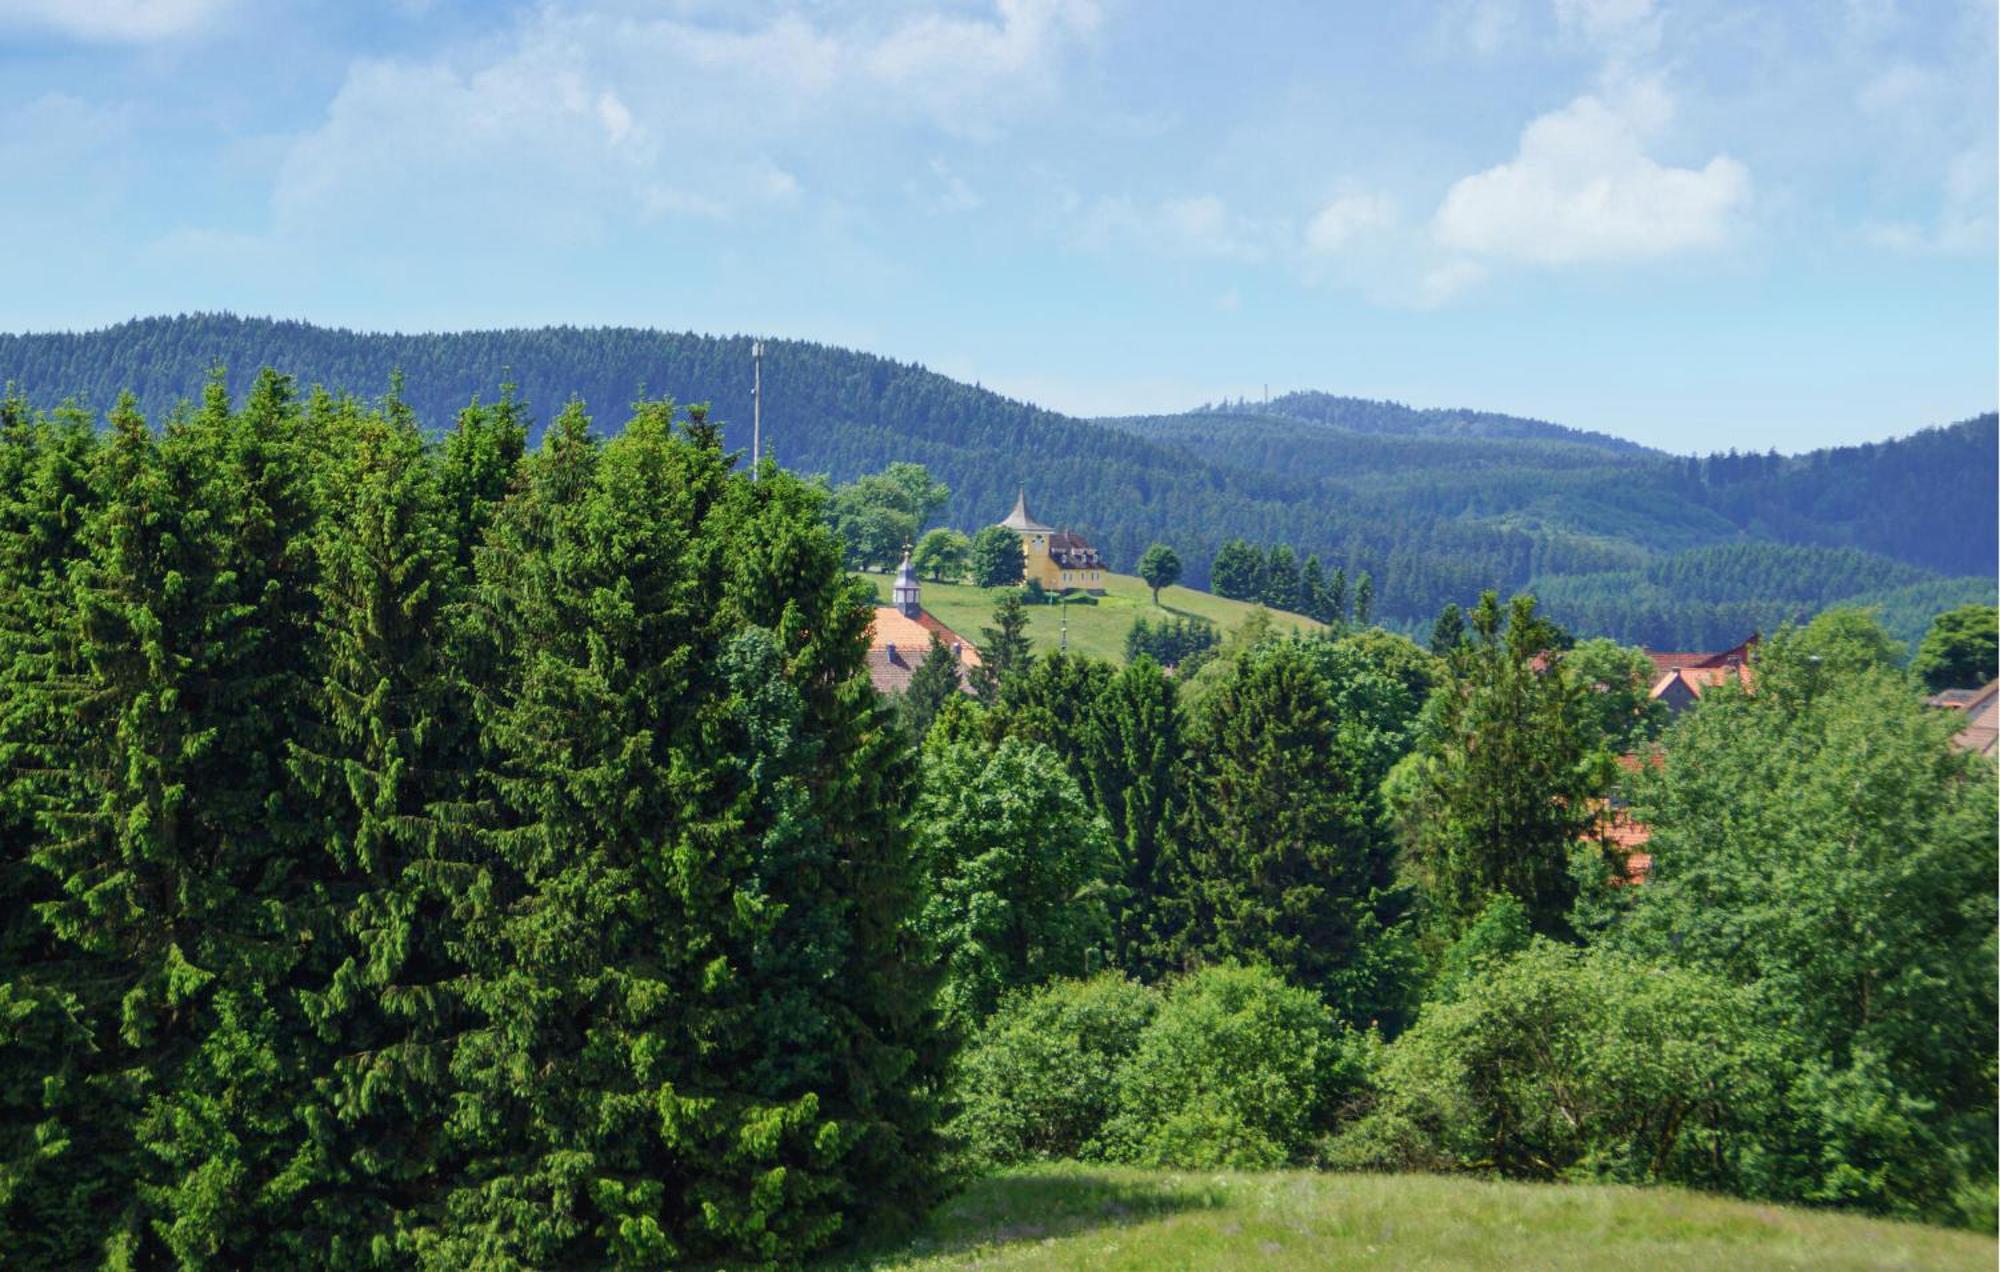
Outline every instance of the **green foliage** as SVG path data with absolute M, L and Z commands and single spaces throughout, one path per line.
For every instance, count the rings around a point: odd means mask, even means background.
M 1262 554 L 1241 539 L 1232 539 L 1217 552 L 1210 569 L 1210 589 L 1217 595 L 1231 599 L 1248 600 L 1261 600 L 1264 560 Z
M 1012 587 L 1021 583 L 1025 568 L 1025 557 L 1020 538 L 1015 532 L 996 525 L 988 525 L 974 534 L 970 540 L 969 561 L 973 584 L 985 588 Z
M 1125 651 L 1128 661 L 1147 656 L 1165 667 L 1179 667 L 1215 648 L 1220 639 L 1213 624 L 1197 619 L 1176 617 L 1153 623 L 1142 617 L 1136 619 L 1126 638 Z
M 1408 966 L 1400 925 L 1404 904 L 1392 878 L 1393 845 L 1381 828 L 1376 792 L 1382 775 L 1400 754 L 1395 738 L 1417 708 L 1402 685 L 1351 650 L 1313 641 L 1271 640 L 1246 647 L 1228 661 L 1195 713 L 1190 732 L 1186 807 L 1174 868 L 1181 914 L 1175 941 L 1182 959 L 1236 959 L 1268 963 L 1293 982 L 1326 994 L 1347 1021 L 1396 1026 L 1407 1009 Z
M 982 628 L 979 644 L 981 663 L 972 674 L 973 685 L 982 702 L 990 705 L 997 701 L 1004 684 L 1010 677 L 1026 673 L 1034 663 L 1031 643 L 1026 634 L 1027 619 L 1022 594 L 1010 590 L 1002 594 L 995 602 L 993 614 L 994 626 Z
M 1867 669 L 1899 667 L 1908 652 L 1883 627 L 1877 614 L 1867 609 L 1843 606 L 1830 609 L 1818 615 L 1796 633 L 1796 648 L 1803 657 L 1818 660 L 1826 674 L 1841 675 Z
M 1934 692 L 1952 688 L 1981 688 L 2000 675 L 2000 608 L 1990 605 L 1967 605 L 1939 614 L 1924 637 L 1911 664 L 1911 670 Z
M 1759 1020 L 1756 996 L 1696 971 L 1667 969 L 1607 951 L 1586 953 L 1538 938 L 1513 959 L 1483 960 L 1452 998 L 1430 1005 L 1420 1022 L 1381 1052 L 1372 1108 L 1328 1145 L 1330 1164 L 1361 1169 L 1483 1170 L 1511 1178 L 1689 1184 L 1708 1188 L 1746 1190 L 1758 1181 L 1763 1133 L 1780 1113 L 1789 1039 Z M 1492 908 L 1467 936 L 1484 928 L 1519 930 L 1519 913 Z
M 1634 813 L 1652 827 L 1653 876 L 1633 899 L 1626 921 L 1606 938 L 1621 947 L 1759 989 L 1773 1014 L 1798 1036 L 1824 1095 L 1803 1097 L 1828 1140 L 1800 1170 L 1795 1192 L 1923 1216 L 1950 1213 L 1958 1187 L 1945 1167 L 1991 1181 L 1992 1147 L 1996 853 L 1994 770 L 1991 763 L 1950 746 L 1951 719 L 1924 707 L 1900 672 L 1829 654 L 1829 643 L 1804 631 L 1780 633 L 1760 648 L 1756 693 L 1719 694 L 1679 720 L 1663 739 L 1669 762 L 1633 783 Z
M 1103 1132 L 1117 1158 L 1140 1164 L 1192 1169 L 1272 1167 L 1303 1160 L 1336 1116 L 1342 1101 L 1365 1081 L 1367 1040 L 1340 1029 L 1319 997 L 1262 968 L 1219 964 L 1170 983 L 1158 1010 L 1118 1075 L 1117 1113 Z
M 932 630 L 925 659 L 912 674 L 909 683 L 897 700 L 898 713 L 913 739 L 922 740 L 939 711 L 962 691 L 964 674 L 956 653 Z
M 1101 947 L 1107 933 L 1103 880 L 1113 856 L 1108 831 L 1059 756 L 1045 745 L 1009 737 L 993 748 L 980 741 L 935 737 L 925 749 L 922 790 L 917 802 L 918 850 L 931 885 L 920 923 L 945 968 L 938 1004 L 946 1025 L 968 1031 L 991 1014 L 1006 993 L 1057 977 L 1084 974 L 1088 952 Z
M 1303 590 L 1300 568 L 1296 554 L 1289 545 L 1276 545 L 1271 548 L 1266 556 L 1261 576 L 1260 602 L 1269 608 L 1300 613 L 1307 608 L 1308 598 Z
M 1500 892 L 1520 899 L 1536 932 L 1564 934 L 1575 893 L 1569 858 L 1596 816 L 1592 801 L 1608 790 L 1612 768 L 1603 737 L 1583 705 L 1588 690 L 1561 671 L 1563 635 L 1536 612 L 1533 598 L 1518 597 L 1504 610 L 1490 592 L 1468 618 L 1472 637 L 1451 655 L 1452 677 L 1428 703 L 1418 748 L 1395 773 L 1389 793 L 1401 831 L 1407 869 L 1426 897 L 1430 918 L 1444 940 L 1452 940 Z M 1551 662 L 1559 674 L 1543 674 Z
M 1699 570 L 1676 576 L 1653 605 L 1602 585 L 1605 571 L 1643 570 L 1686 549 L 1796 546 L 1877 554 L 1937 576 L 1983 576 L 1986 592 L 1937 601 L 1902 636 L 1913 643 L 1935 610 L 1991 596 L 1992 564 L 2000 550 L 1994 501 L 1996 429 L 1991 415 L 1889 442 L 1786 457 L 1735 454 L 1683 459 L 1546 423 L 1472 411 L 1427 411 L 1312 393 L 1158 419 L 1078 421 L 954 381 L 909 364 L 804 342 L 766 341 L 765 449 L 793 469 L 847 482 L 896 462 L 919 462 L 953 491 L 941 521 L 966 528 L 987 524 L 1007 510 L 1022 482 L 1103 550 L 1112 568 L 1130 569 L 1149 542 L 1173 542 L 1187 563 L 1187 583 L 1205 585 L 1207 563 L 1229 539 L 1288 544 L 1354 576 L 1372 573 L 1381 620 L 1408 625 L 1486 590 L 1533 590 L 1571 630 L 1666 648 L 1720 648 L 1853 594 L 1827 594 L 1800 610 L 1788 568 L 1752 568 L 1726 601 L 1707 600 Z M 750 340 L 635 329 L 552 328 L 405 336 L 375 335 L 211 314 L 141 320 L 90 334 L 0 335 L 0 379 L 18 380 L 44 408 L 74 393 L 88 410 L 105 410 L 128 387 L 155 419 L 198 391 L 210 365 L 274 366 L 308 383 L 371 392 L 400 367 L 410 373 L 414 414 L 440 433 L 503 366 L 546 421 L 568 397 L 622 404 L 668 384 L 689 401 L 711 401 L 732 445 L 745 448 L 752 410 Z M 1594 594 L 1588 609 L 1574 608 L 1553 586 L 1574 578 Z M 1742 622 L 1715 607 L 1766 601 L 1759 615 Z
M 833 490 L 827 513 L 847 547 L 850 563 L 863 568 L 885 568 L 896 564 L 907 547 L 949 498 L 949 488 L 933 479 L 921 464 L 895 462 L 879 473 L 868 474 Z
M 981 1168 L 1039 1160 L 1102 1160 L 1111 1149 L 1101 1137 L 1119 1098 L 1120 1073 L 1158 1009 L 1160 993 L 1118 974 L 1107 973 L 1086 981 L 1062 980 L 1010 997 L 977 1031 L 961 1056 L 953 1080 L 961 1106 L 946 1130 Z
M 865 680 L 866 595 L 850 581 L 818 493 L 774 468 L 755 485 L 735 474 L 704 414 L 649 401 L 619 439 L 601 446 L 575 406 L 516 472 L 511 408 L 473 409 L 433 452 L 394 383 L 377 409 L 321 393 L 300 407 L 283 377 L 261 375 L 236 410 L 220 378 L 157 438 L 127 402 L 98 443 L 81 420 L 39 421 L 0 403 L 0 880 L 7 904 L 0 927 L 0 1234 L 10 1255 L 34 1264 L 354 1266 L 796 1262 L 871 1220 L 912 1216 L 936 1197 L 943 1040 L 930 1007 L 937 974 L 916 926 L 923 883 L 904 824 L 913 774 L 907 742 Z
M 1159 605 L 1159 591 L 1178 582 L 1182 572 L 1182 564 L 1178 555 L 1171 547 L 1163 543 L 1153 543 L 1140 557 L 1136 571 L 1152 590 L 1154 604 Z
M 941 582 L 956 582 L 964 577 L 971 560 L 971 539 L 960 531 L 942 528 L 928 531 L 917 543 L 911 561 L 919 574 Z
M 1461 608 L 1455 603 L 1448 603 L 1440 612 L 1431 630 L 1429 641 L 1430 652 L 1439 657 L 1449 657 L 1464 641 L 1466 633 L 1464 618 Z
M 1656 737 L 1668 718 L 1667 707 L 1649 696 L 1655 673 L 1654 663 L 1640 650 L 1600 638 L 1578 642 L 1561 660 L 1562 673 L 1581 691 L 1573 699 L 1582 716 L 1579 726 L 1586 735 L 1599 737 L 1606 748 L 1624 755 Z

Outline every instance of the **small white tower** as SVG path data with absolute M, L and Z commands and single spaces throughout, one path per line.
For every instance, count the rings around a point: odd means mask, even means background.
M 916 619 L 921 611 L 919 583 L 912 563 L 910 547 L 906 543 L 892 593 L 893 606 L 906 617 Z

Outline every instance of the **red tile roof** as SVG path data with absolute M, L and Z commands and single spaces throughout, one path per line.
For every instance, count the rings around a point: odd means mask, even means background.
M 2000 681 L 1995 681 L 1978 690 L 1947 690 L 1926 700 L 1934 707 L 1962 712 L 1966 722 L 1953 739 L 1955 746 L 1991 757 L 2000 751 Z
M 1745 663 L 1749 660 L 1759 640 L 1758 636 L 1754 634 L 1732 649 L 1716 652 L 1667 652 L 1646 650 L 1647 655 L 1654 663 L 1657 672 L 1662 674 L 1682 668 L 1716 668 Z
M 977 649 L 926 611 L 920 611 L 914 620 L 892 606 L 875 607 L 866 664 L 871 681 L 880 693 L 894 693 L 906 689 L 917 668 L 922 666 L 929 656 L 931 634 L 935 633 L 947 648 L 957 647 L 962 668 L 978 667 L 981 661 Z

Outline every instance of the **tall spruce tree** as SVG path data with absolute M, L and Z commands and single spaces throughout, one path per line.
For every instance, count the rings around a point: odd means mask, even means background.
M 1186 904 L 1178 942 L 1183 959 L 1196 962 L 1231 959 L 1268 963 L 1296 983 L 1315 988 L 1355 1025 L 1401 1011 L 1404 992 L 1391 928 L 1399 916 L 1392 878 L 1393 846 L 1380 829 L 1369 767 L 1335 707 L 1336 691 L 1315 651 L 1306 641 L 1273 639 L 1240 650 L 1202 701 L 1189 730 L 1187 804 L 1175 863 Z
M 511 899 L 470 927 L 476 960 L 468 995 L 491 1022 L 461 1039 L 454 1070 L 473 1095 L 458 1119 L 472 1156 L 431 1256 L 549 1263 L 795 1260 L 837 1238 L 866 1175 L 875 1173 L 891 1209 L 928 1200 L 926 979 L 905 927 L 918 893 L 896 822 L 901 746 L 861 674 L 866 608 L 845 576 L 816 498 L 788 477 L 732 478 L 716 432 L 693 421 L 689 438 L 674 437 L 671 404 L 645 403 L 620 437 L 600 449 L 575 403 L 556 422 L 479 554 L 479 605 L 504 655 L 480 709 L 502 821 L 491 846 Z
M 1266 557 L 1261 577 L 1260 603 L 1272 609 L 1296 613 L 1304 608 L 1302 596 L 1302 578 L 1296 554 L 1289 545 L 1282 544 L 1271 547 Z
M 898 710 L 904 725 L 913 739 L 920 743 L 938 712 L 961 691 L 964 680 L 958 655 L 946 645 L 936 631 L 932 631 L 925 659 L 912 674 L 909 682 L 897 699 Z
M 89 1114 L 94 1020 L 86 1011 L 87 987 L 98 970 L 75 944 L 51 931 L 39 907 L 59 897 L 55 880 L 37 861 L 49 811 L 73 802 L 77 650 L 69 572 L 83 553 L 83 531 L 96 499 L 88 483 L 94 439 L 88 418 L 67 408 L 44 420 L 12 389 L 0 400 L 0 1246 L 26 1266 L 83 1263 L 95 1253 L 85 1241 L 111 1200 Z
M 1034 661 L 1031 642 L 1027 634 L 1027 617 L 1025 605 L 1018 591 L 1008 590 L 996 601 L 993 612 L 994 626 L 981 629 L 981 662 L 971 675 L 974 688 L 982 704 L 992 705 L 998 702 L 1004 685 L 1010 677 L 1028 672 Z
M 1510 894 L 1522 904 L 1535 931 L 1566 937 L 1576 888 L 1570 860 L 1599 814 L 1597 802 L 1608 790 L 1614 766 L 1601 738 L 1589 728 L 1590 715 L 1573 700 L 1590 689 L 1561 672 L 1563 632 L 1537 613 L 1533 597 L 1517 597 L 1505 609 L 1490 591 L 1467 616 L 1469 637 L 1448 656 L 1453 679 L 1432 697 L 1416 751 L 1398 767 L 1390 785 L 1408 864 L 1425 897 L 1440 938 L 1454 938 L 1497 894 Z
M 317 1163 L 320 1177 L 292 1219 L 316 1258 L 335 1265 L 381 1264 L 409 1254 L 412 1231 L 431 1221 L 438 1178 L 451 1172 L 449 1042 L 466 1015 L 456 988 L 465 971 L 459 950 L 463 911 L 477 893 L 476 868 L 433 814 L 437 806 L 456 803 L 473 738 L 442 661 L 458 579 L 448 513 L 414 419 L 393 395 L 382 411 L 362 413 L 351 400 L 323 420 L 328 442 L 315 475 L 321 519 L 317 529 L 318 683 L 312 719 L 290 747 L 290 766 L 317 810 L 321 881 L 312 918 L 317 955 L 302 977 L 301 998 L 312 1031 L 296 1040 L 299 1057 L 315 1074 L 301 1152 Z
M 1164 869 L 1166 848 L 1181 802 L 1181 767 L 1184 757 L 1183 721 L 1175 683 L 1151 658 L 1141 656 L 1110 678 L 1091 703 L 1091 721 L 1081 765 L 1097 807 L 1109 825 L 1117 865 L 1111 876 L 1118 889 L 1110 901 L 1112 956 L 1116 966 L 1141 973 L 1163 970 L 1164 961 L 1158 948 L 1164 934 L 1160 910 L 1168 884 Z

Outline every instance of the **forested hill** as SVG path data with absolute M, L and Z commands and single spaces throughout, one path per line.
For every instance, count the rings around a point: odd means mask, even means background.
M 890 359 L 807 342 L 765 342 L 765 445 L 787 466 L 844 481 L 901 460 L 925 464 L 953 490 L 942 519 L 967 529 L 998 519 L 1025 485 L 1037 516 L 1088 534 L 1122 571 L 1156 538 L 1179 548 L 1191 584 L 1203 587 L 1214 551 L 1232 538 L 1287 546 L 1373 580 L 1377 615 L 1395 624 L 1425 624 L 1445 602 L 1468 602 L 1483 588 L 1543 587 L 1572 627 L 1663 645 L 1734 643 L 1744 622 L 1767 624 L 1858 593 L 1883 597 L 1906 632 L 1938 598 L 1990 594 L 1996 550 L 1995 421 L 1992 415 L 1890 442 L 1800 456 L 1671 457 L 1607 436 L 1480 411 L 1431 411 L 1316 393 L 1148 419 L 1081 421 Z M 642 391 L 711 404 L 733 447 L 747 448 L 751 405 L 750 339 L 620 328 L 557 328 L 388 336 L 220 314 L 137 320 L 92 333 L 0 335 L 0 376 L 46 407 L 68 398 L 100 413 L 128 388 L 156 423 L 221 364 L 240 394 L 263 365 L 366 398 L 381 395 L 400 369 L 405 399 L 429 428 L 444 429 L 475 394 L 491 401 L 510 380 L 539 422 L 578 395 L 605 431 L 616 430 Z M 1674 556 L 1729 545 L 1724 596 L 1690 586 Z M 1778 545 L 1855 554 L 1817 561 L 1802 582 Z
M 1243 399 L 1201 409 L 1205 412 L 1263 415 L 1331 426 L 1358 433 L 1449 438 L 1498 438 L 1572 442 L 1626 454 L 1649 453 L 1639 443 L 1602 433 L 1580 430 L 1545 421 L 1490 412 L 1462 409 L 1418 409 L 1394 402 L 1350 397 L 1315 391 L 1299 391 L 1257 404 Z

